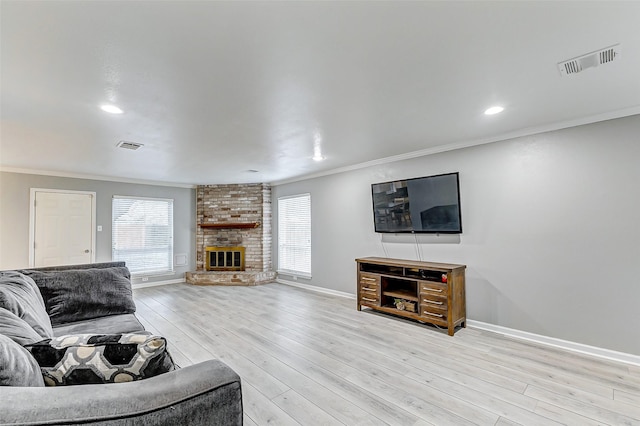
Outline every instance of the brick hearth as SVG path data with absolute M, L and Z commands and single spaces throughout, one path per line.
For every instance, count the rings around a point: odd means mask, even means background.
M 198 271 L 194 272 L 186 272 L 186 282 L 196 285 L 243 285 L 248 286 L 264 284 L 272 281 L 276 278 L 276 273 L 272 271 L 264 272 L 234 272 L 212 271 Z

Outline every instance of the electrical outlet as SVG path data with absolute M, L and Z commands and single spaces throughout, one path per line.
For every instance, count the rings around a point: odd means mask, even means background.
M 98 225 L 97 228 L 97 232 L 102 232 L 103 228 L 102 230 L 102 225 Z
M 149 278 L 145 276 L 146 277 L 142 277 L 141 280 L 142 282 L 146 282 L 150 279 Z

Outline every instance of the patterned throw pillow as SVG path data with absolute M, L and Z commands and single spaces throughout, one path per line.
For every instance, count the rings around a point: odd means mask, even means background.
M 98 383 L 115 383 L 139 380 L 174 370 L 175 366 L 166 348 L 166 341 L 163 337 L 141 333 L 109 335 L 99 335 L 83 334 L 62 336 L 27 346 L 41 368 L 45 384 L 49 386 L 70 385 Z

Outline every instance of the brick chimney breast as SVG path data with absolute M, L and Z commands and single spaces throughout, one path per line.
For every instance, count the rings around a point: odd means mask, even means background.
M 271 249 L 272 214 L 271 201 L 271 188 L 269 184 L 259 183 L 252 184 L 199 185 L 196 190 L 197 199 L 196 260 L 196 272 L 205 271 L 205 247 L 210 246 L 241 246 L 245 248 L 245 272 L 272 272 Z M 244 224 L 259 223 L 256 228 L 218 228 L 199 226 L 209 224 L 226 224 Z

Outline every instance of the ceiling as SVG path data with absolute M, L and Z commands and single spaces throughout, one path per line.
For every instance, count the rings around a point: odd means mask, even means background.
M 5 170 L 186 185 L 223 183 L 282 182 L 338 171 L 395 158 L 402 158 L 640 113 L 640 2 L 592 1 L 351 2 L 75 1 L 1 1 L 1 101 L 0 166 Z M 556 63 L 619 43 L 622 51 L 615 61 L 568 77 L 560 74 Z M 98 106 L 109 103 L 121 107 L 123 115 L 106 114 Z M 120 140 L 142 143 L 136 152 L 115 147 Z M 493 105 L 503 105 L 505 112 L 487 117 L 482 111 Z M 325 159 L 314 162 L 314 147 Z

